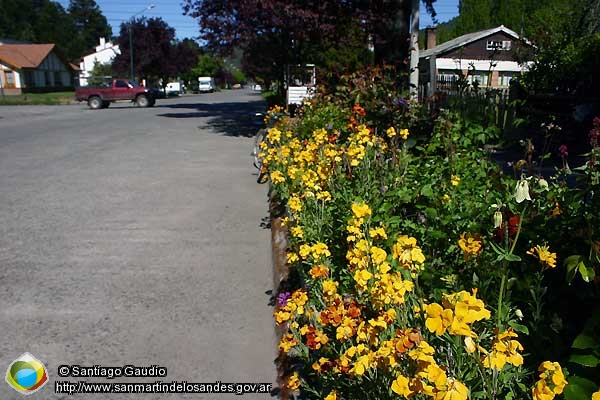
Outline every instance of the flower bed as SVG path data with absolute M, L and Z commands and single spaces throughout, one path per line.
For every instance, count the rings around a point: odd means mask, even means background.
M 274 319 L 281 332 L 280 346 L 283 375 L 282 393 L 309 399 L 386 399 L 390 398 L 441 399 L 551 399 L 560 394 L 568 399 L 599 398 L 600 328 L 597 270 L 600 259 L 598 196 L 598 138 L 591 133 L 592 151 L 582 175 L 585 185 L 572 188 L 565 184 L 567 169 L 550 180 L 533 174 L 528 159 L 518 162 L 517 178 L 505 176 L 489 158 L 483 146 L 498 137 L 496 129 L 471 123 L 449 112 L 430 117 L 417 106 L 397 97 L 394 87 L 380 75 L 378 80 L 355 77 L 334 97 L 323 96 L 306 104 L 298 119 L 289 119 L 277 108 L 268 117 L 279 119 L 275 127 L 269 130 L 263 147 L 264 165 L 272 184 L 274 201 L 286 208 L 280 225 L 288 232 L 285 280 L 278 282 Z

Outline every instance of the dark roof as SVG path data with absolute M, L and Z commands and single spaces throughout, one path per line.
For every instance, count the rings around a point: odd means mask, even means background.
M 475 32 L 469 33 L 447 41 L 429 49 L 421 51 L 419 54 L 419 58 L 425 58 L 459 48 L 483 38 L 499 32 L 503 32 L 508 35 L 521 40 L 528 44 L 532 44 L 527 40 L 522 38 L 515 32 L 502 25 L 498 27 Z

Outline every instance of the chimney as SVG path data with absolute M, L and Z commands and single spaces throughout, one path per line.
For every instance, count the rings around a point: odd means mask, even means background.
M 436 46 L 436 28 L 434 27 L 428 27 L 425 29 L 426 35 L 426 41 L 425 50 L 430 49 Z
M 106 42 L 104 37 L 100 37 L 99 39 L 99 43 L 101 48 L 105 48 L 105 46 Z

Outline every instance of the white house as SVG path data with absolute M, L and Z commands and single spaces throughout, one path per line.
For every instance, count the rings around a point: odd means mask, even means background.
M 507 89 L 512 78 L 519 75 L 528 68 L 529 61 L 523 61 L 531 56 L 532 44 L 515 32 L 504 26 L 492 28 L 467 34 L 437 45 L 436 40 L 435 28 L 426 28 L 426 49 L 419 54 L 420 60 L 419 67 L 421 75 L 419 80 L 421 87 L 421 95 L 430 96 L 437 91 L 444 91 L 456 83 L 459 73 L 466 77 L 470 84 L 476 81 L 482 88 Z
M 109 41 L 107 42 L 103 36 L 99 40 L 99 45 L 95 47 L 95 52 L 82 57 L 80 64 L 80 69 L 79 84 L 82 86 L 88 86 L 88 79 L 90 76 L 95 64 L 98 63 L 102 64 L 111 63 L 116 56 L 121 53 L 118 44 L 116 45 Z
M 73 74 L 76 67 L 65 61 L 56 51 L 54 44 L 37 44 L 17 42 L 0 42 L 0 87 L 4 94 L 20 94 L 24 92 L 35 92 L 58 91 L 73 87 Z

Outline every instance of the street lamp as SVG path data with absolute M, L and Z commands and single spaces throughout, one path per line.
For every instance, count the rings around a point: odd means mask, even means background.
M 130 63 L 131 77 L 131 81 L 135 80 L 134 72 L 133 49 L 133 40 L 132 27 L 134 21 L 134 17 L 145 12 L 154 8 L 155 6 L 154 4 L 150 4 L 149 6 L 131 16 L 130 18 L 129 29 L 129 35 L 130 57 Z

